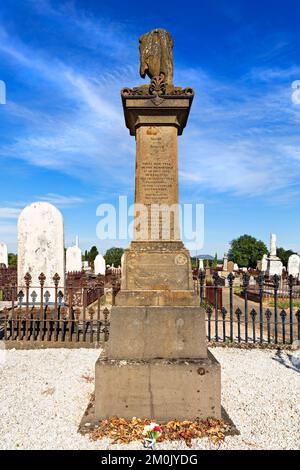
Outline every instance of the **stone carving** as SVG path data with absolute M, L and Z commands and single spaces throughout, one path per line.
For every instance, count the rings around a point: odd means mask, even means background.
M 140 74 L 143 79 L 147 74 L 151 80 L 149 91 L 150 94 L 165 94 L 173 89 L 173 57 L 172 52 L 173 44 L 173 40 L 170 34 L 163 29 L 155 29 L 141 36 L 139 41 L 140 57 Z

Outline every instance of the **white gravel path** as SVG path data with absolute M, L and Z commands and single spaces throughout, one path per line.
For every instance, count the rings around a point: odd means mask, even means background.
M 83 349 L 77 350 L 57 349 L 47 350 L 7 351 L 4 364 L 0 364 L 0 449 L 101 449 L 114 448 L 125 449 L 122 445 L 110 446 L 108 440 L 93 442 L 76 432 L 94 386 L 90 380 L 94 373 L 95 361 L 99 354 L 99 350 Z M 282 357 L 278 358 L 275 351 L 213 348 L 213 352 L 222 365 L 222 404 L 241 433 L 240 436 L 227 437 L 221 448 L 228 449 L 300 449 L 300 353 L 282 353 Z M 163 449 L 187 449 L 182 442 L 170 442 L 157 445 Z M 192 442 L 195 449 L 210 448 L 207 439 L 197 439 Z M 142 444 L 138 442 L 130 444 L 127 448 L 142 448 Z

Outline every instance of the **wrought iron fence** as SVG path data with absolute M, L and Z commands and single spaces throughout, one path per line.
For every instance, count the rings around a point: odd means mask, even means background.
M 0 286 L 0 295 L 5 291 L 5 296 L 0 297 L 0 339 L 15 347 L 21 344 L 59 346 L 94 346 L 109 339 L 110 309 L 105 300 L 105 280 L 103 276 L 82 278 L 81 283 L 70 281 L 64 284 L 56 274 L 50 284 L 42 273 L 39 278 L 39 286 L 32 286 L 31 276 L 26 274 L 23 286 L 19 287 L 13 283 L 8 286 Z M 295 341 L 300 341 L 300 286 L 296 279 L 291 276 L 283 279 L 276 275 L 267 279 L 262 273 L 251 279 L 248 272 L 235 276 L 231 273 L 225 278 L 218 271 L 208 276 L 202 270 L 194 278 L 195 290 L 198 294 L 200 305 L 204 307 L 208 340 L 212 342 L 256 344 L 291 344 Z M 110 304 L 114 305 L 116 296 L 120 288 L 119 277 L 111 279 L 108 285 L 112 294 Z
M 200 297 L 200 304 L 205 308 L 208 340 L 218 342 L 230 342 L 260 344 L 291 344 L 295 341 L 300 341 L 300 305 L 299 298 L 300 288 L 296 279 L 290 275 L 284 280 L 277 275 L 270 278 L 261 273 L 256 277 L 252 277 L 250 286 L 250 275 L 247 271 L 238 278 L 231 273 L 223 279 L 217 271 L 208 280 L 204 271 L 200 271 L 194 285 Z
M 74 345 L 94 346 L 109 339 L 109 310 L 105 304 L 104 287 L 104 282 L 101 275 L 91 282 L 84 280 L 81 285 L 72 286 L 72 282 L 64 286 L 57 274 L 53 277 L 52 282 L 47 285 L 43 272 L 39 277 L 39 286 L 32 286 L 31 277 L 29 273 L 24 277 L 24 284 L 21 289 L 16 286 L 0 286 L 0 292 L 8 289 L 10 290 L 9 301 L 1 301 L 0 318 L 0 339 L 16 347 L 22 343 L 30 343 L 48 345 Z

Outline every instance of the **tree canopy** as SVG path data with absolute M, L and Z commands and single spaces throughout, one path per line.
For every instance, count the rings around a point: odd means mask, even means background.
M 107 264 L 111 266 L 113 263 L 115 267 L 117 267 L 121 265 L 121 258 L 124 252 L 124 249 L 119 247 L 113 247 L 109 249 L 108 249 L 105 254 L 104 256 L 106 263 Z
M 288 260 L 291 255 L 295 254 L 295 252 L 289 249 L 290 250 L 285 250 L 284 248 L 280 247 L 277 250 L 277 255 L 281 260 L 284 266 L 287 267 L 288 264 Z
M 97 248 L 96 246 L 92 246 L 90 250 L 85 250 L 85 252 L 83 256 L 83 261 L 88 261 L 90 266 L 93 268 L 94 264 L 94 261 L 96 257 L 99 253 Z
M 17 255 L 13 253 L 8 253 L 8 265 L 11 266 L 17 267 Z
M 237 264 L 241 267 L 247 267 L 256 268 L 257 261 L 262 259 L 263 255 L 268 253 L 267 247 L 263 241 L 259 240 L 252 236 L 245 234 L 238 238 L 231 241 L 230 245 L 230 249 L 228 255 L 229 260 L 230 260 Z

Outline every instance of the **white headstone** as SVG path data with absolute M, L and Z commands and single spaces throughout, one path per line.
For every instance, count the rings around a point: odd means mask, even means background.
M 277 238 L 276 234 L 271 234 L 270 237 L 270 256 L 276 256 L 277 252 Z
M 204 261 L 201 257 L 199 260 L 199 270 L 203 270 L 204 268 Z
M 80 249 L 78 245 L 78 240 L 76 240 L 76 245 L 71 247 L 68 247 L 66 251 L 66 272 L 80 272 L 82 268 L 82 254 Z
M 82 268 L 82 255 L 81 251 L 79 247 L 79 238 L 80 237 L 76 236 L 75 243 L 75 245 L 66 249 L 66 272 L 80 272 Z
M 233 271 L 234 269 L 234 271 L 238 271 L 239 269 L 239 267 L 237 263 L 234 263 Z
M 270 258 L 267 259 L 268 263 L 267 272 L 269 276 L 274 276 L 275 274 L 279 276 L 282 276 L 283 266 L 283 264 L 280 259 L 276 257 L 275 259 L 270 257 Z
M 86 271 L 89 270 L 89 262 L 87 261 L 83 261 L 82 264 L 82 269 Z
M 267 255 L 265 254 L 264 254 L 262 259 L 261 266 L 261 270 L 264 272 L 268 271 L 267 270 L 268 263 L 267 259 Z
M 95 259 L 94 262 L 94 272 L 97 276 L 98 274 L 102 275 L 105 275 L 106 271 L 106 265 L 104 257 L 100 254 L 98 254 Z
M 8 267 L 8 254 L 7 245 L 4 243 L 0 242 L 0 265 L 3 264 L 7 267 Z
M 288 274 L 293 276 L 294 277 L 299 277 L 300 269 L 300 257 L 296 254 L 294 254 L 290 256 L 288 260 Z
M 65 281 L 64 250 L 64 236 L 63 217 L 59 210 L 51 204 L 46 202 L 35 202 L 24 208 L 19 217 L 18 224 L 18 287 L 24 289 L 25 287 L 24 277 L 28 271 L 32 277 L 30 293 L 35 290 L 38 296 L 36 301 L 40 302 L 39 291 L 38 287 L 40 286 L 39 276 L 42 272 L 46 277 L 44 285 L 44 294 L 47 290 L 50 295 L 49 302 L 54 302 L 54 285 L 53 276 L 57 273 L 60 277 L 59 290 L 63 290 Z

